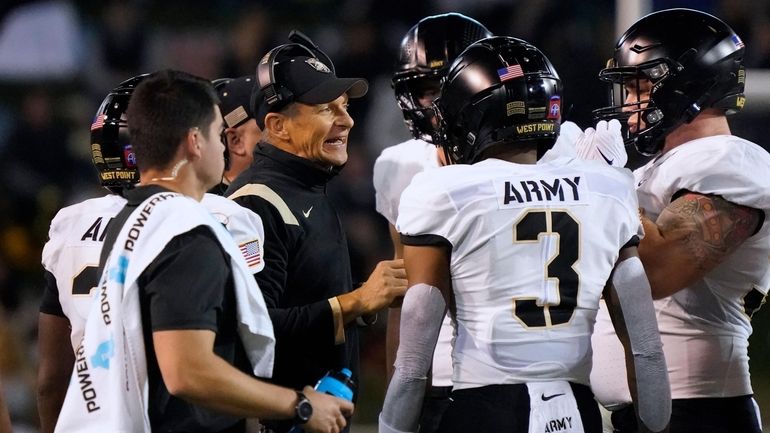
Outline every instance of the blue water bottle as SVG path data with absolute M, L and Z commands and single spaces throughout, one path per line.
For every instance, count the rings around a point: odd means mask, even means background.
M 356 385 L 352 378 L 352 373 L 348 368 L 344 368 L 337 372 L 330 371 L 318 381 L 314 388 L 317 391 L 350 401 L 352 402 L 356 388 Z M 304 429 L 299 425 L 295 425 L 288 433 L 303 433 Z

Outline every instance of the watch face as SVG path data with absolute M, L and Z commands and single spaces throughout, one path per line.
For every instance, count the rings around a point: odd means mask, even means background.
M 303 396 L 298 403 L 296 407 L 296 415 L 299 420 L 303 423 L 307 422 L 310 418 L 313 412 L 312 404 Z

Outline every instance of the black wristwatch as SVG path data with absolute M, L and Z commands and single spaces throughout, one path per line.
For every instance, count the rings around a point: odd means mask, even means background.
M 297 397 L 298 399 L 295 408 L 294 424 L 304 424 L 308 422 L 311 417 L 313 413 L 313 408 L 310 402 L 304 394 L 300 391 L 296 391 Z

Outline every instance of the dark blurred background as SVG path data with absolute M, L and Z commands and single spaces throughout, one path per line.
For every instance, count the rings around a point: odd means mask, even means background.
M 748 93 L 746 111 L 731 120 L 733 133 L 767 146 L 770 129 L 770 75 L 761 69 L 770 67 L 770 8 L 767 1 L 738 0 L 684 1 L 616 0 L 588 1 L 530 0 L 285 0 L 281 1 L 205 0 L 127 1 L 102 0 L 4 1 L 0 7 L 0 376 L 16 432 L 37 432 L 34 390 L 37 310 L 43 284 L 40 256 L 51 218 L 64 206 L 103 194 L 90 161 L 89 124 L 105 93 L 120 82 L 137 74 L 164 68 L 180 69 L 210 79 L 253 74 L 259 58 L 272 47 L 285 42 L 290 29 L 300 29 L 314 39 L 334 60 L 339 76 L 366 77 L 370 83 L 369 95 L 350 106 L 356 125 L 351 134 L 349 164 L 329 188 L 347 227 L 355 281 L 365 278 L 378 261 L 392 256 L 386 221 L 374 211 L 374 193 L 371 180 L 373 162 L 382 149 L 409 138 L 389 84 L 398 47 L 403 34 L 423 16 L 452 11 L 462 12 L 484 23 L 494 34 L 518 36 L 539 46 L 553 62 L 564 81 L 566 117 L 584 127 L 591 126 L 591 110 L 605 104 L 606 89 L 595 77 L 612 52 L 619 26 L 624 28 L 648 11 L 683 5 L 712 13 L 728 21 L 747 43 Z M 375 423 L 385 390 L 384 320 L 363 333 L 361 396 L 356 414 L 359 426 L 353 431 L 369 431 L 363 425 Z M 760 312 L 755 316 L 750 351 L 755 392 L 766 417 L 770 417 L 770 313 Z M 629 148 L 631 165 L 638 166 L 643 160 Z

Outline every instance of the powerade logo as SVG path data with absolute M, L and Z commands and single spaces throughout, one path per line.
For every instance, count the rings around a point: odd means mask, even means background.
M 76 351 L 75 371 L 77 375 L 77 379 L 86 409 L 89 413 L 101 410 L 97 400 L 97 394 L 90 376 L 88 364 L 85 355 L 85 348 L 81 342 Z
M 111 280 L 121 284 L 125 282 L 126 271 L 128 266 L 128 256 L 122 255 L 118 258 L 118 262 L 117 266 L 109 269 L 108 275 Z
M 97 347 L 96 351 L 91 357 L 91 363 L 94 368 L 99 368 L 110 369 L 110 360 L 114 355 L 114 344 L 113 339 L 111 336 L 110 339 L 102 342 Z

